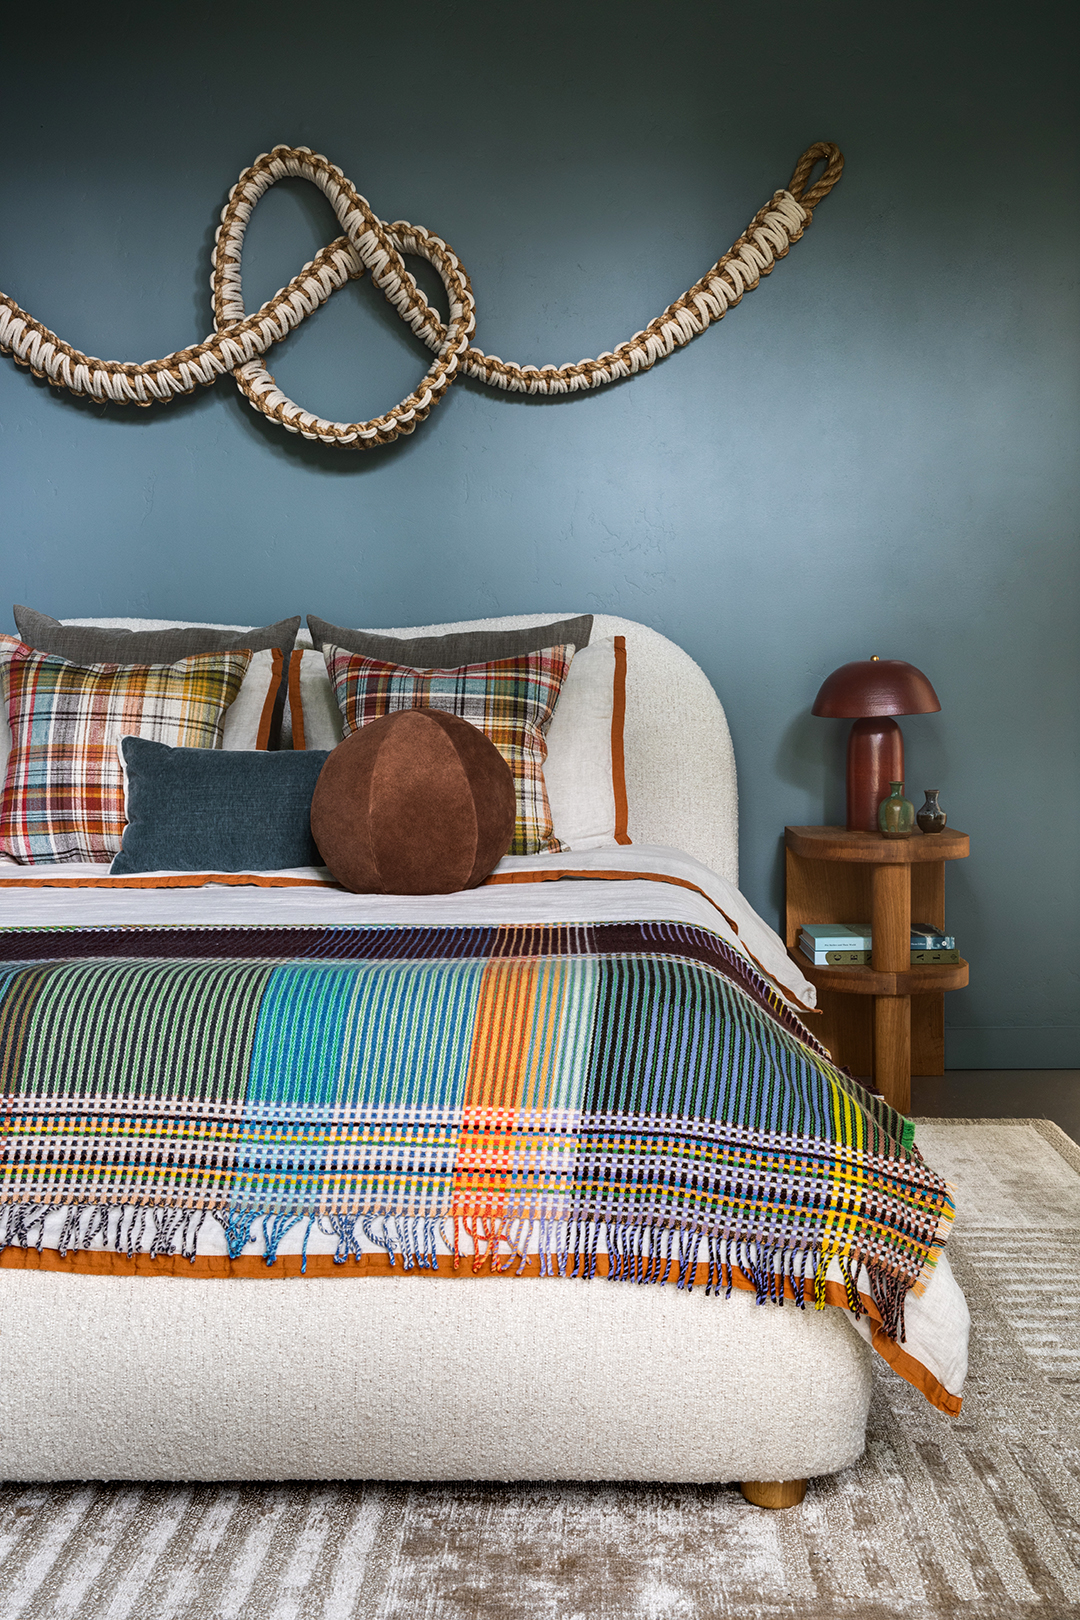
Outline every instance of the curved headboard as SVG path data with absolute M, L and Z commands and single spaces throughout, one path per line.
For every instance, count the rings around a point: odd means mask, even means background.
M 667 844 L 685 850 L 734 883 L 738 882 L 738 802 L 734 751 L 723 707 L 703 671 L 683 649 L 651 628 L 631 620 L 599 614 L 594 617 L 592 640 L 623 634 L 627 650 L 627 685 L 624 739 L 630 837 L 634 842 Z M 510 616 L 434 625 L 382 628 L 380 633 L 408 637 L 464 630 L 526 627 L 572 616 L 578 609 L 559 612 Z
M 653 629 L 630 620 L 607 615 L 594 616 L 593 640 L 623 634 L 627 649 L 627 693 L 624 739 L 630 837 L 634 842 L 666 844 L 683 849 L 732 882 L 738 882 L 738 803 L 734 754 L 724 711 L 704 672 L 685 651 Z M 381 632 L 405 638 L 464 630 L 527 627 L 573 616 L 572 610 L 407 627 L 379 627 Z M 184 621 L 95 618 L 63 621 L 137 628 L 159 628 Z M 297 644 L 311 643 L 306 631 L 301 631 Z

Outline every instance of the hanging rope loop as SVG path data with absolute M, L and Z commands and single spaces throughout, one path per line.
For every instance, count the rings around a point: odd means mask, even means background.
M 215 331 L 203 342 L 145 364 L 103 361 L 72 348 L 0 292 L 0 350 L 54 385 L 99 401 L 152 406 L 230 374 L 252 407 L 291 432 L 332 445 L 374 447 L 415 431 L 460 372 L 505 391 L 554 396 L 592 389 L 648 369 L 723 317 L 800 240 L 816 205 L 838 181 L 845 161 L 836 145 L 822 142 L 808 148 L 799 160 L 788 189 L 775 192 L 735 243 L 696 284 L 629 340 L 595 358 L 558 366 L 509 363 L 470 344 L 475 328 L 475 303 L 468 274 L 446 242 L 422 226 L 381 220 L 338 167 L 306 147 L 277 146 L 244 171 L 230 193 L 215 239 L 211 285 Z M 420 385 L 387 413 L 362 423 L 331 422 L 303 410 L 280 390 L 261 357 L 347 282 L 366 273 L 434 358 Z M 242 282 L 242 244 L 254 208 L 271 185 L 285 177 L 305 179 L 324 192 L 344 232 L 254 314 L 245 312 Z M 404 255 L 422 256 L 437 271 L 446 293 L 449 313 L 445 324 L 405 266 Z M 823 160 L 826 170 L 804 194 L 812 169 Z
M 800 157 L 787 188 L 793 197 L 805 208 L 812 210 L 833 188 L 842 174 L 844 161 L 841 151 L 834 143 L 818 142 L 807 149 Z M 820 161 L 826 164 L 825 170 L 813 187 L 804 193 L 804 188 L 812 170 Z

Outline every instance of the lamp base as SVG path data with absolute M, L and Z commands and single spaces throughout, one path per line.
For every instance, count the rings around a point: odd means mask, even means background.
M 859 718 L 852 726 L 847 750 L 847 829 L 871 832 L 878 832 L 878 809 L 882 800 L 889 797 L 890 782 L 904 780 L 904 758 L 902 733 L 897 723 L 888 716 Z

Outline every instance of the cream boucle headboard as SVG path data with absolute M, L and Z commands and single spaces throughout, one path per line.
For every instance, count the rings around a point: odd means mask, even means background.
M 623 634 L 627 648 L 627 700 L 624 737 L 630 837 L 634 842 L 667 844 L 683 849 L 732 882 L 738 882 L 738 803 L 734 754 L 724 711 L 706 675 L 678 645 L 643 624 L 609 615 L 594 616 L 593 640 Z M 461 630 L 526 627 L 572 616 L 577 609 L 421 626 L 378 627 L 383 633 L 407 637 Z M 99 617 L 63 621 L 141 629 L 158 628 L 183 621 Z M 304 630 L 299 640 L 310 642 Z M 221 626 L 232 630 L 249 626 Z

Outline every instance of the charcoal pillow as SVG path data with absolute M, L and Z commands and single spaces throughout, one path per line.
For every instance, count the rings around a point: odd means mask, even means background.
M 594 617 L 588 614 L 536 626 L 503 630 L 452 631 L 447 634 L 404 638 L 377 632 L 342 628 L 309 614 L 307 621 L 315 647 L 322 650 L 327 644 L 375 660 L 421 669 L 445 669 L 527 655 L 558 644 L 582 648 L 588 644 Z
M 141 631 L 106 626 L 67 625 L 18 603 L 12 610 L 21 641 L 36 651 L 61 657 L 81 666 L 99 663 L 140 664 L 171 664 L 190 655 L 246 648 L 254 652 L 280 647 L 286 672 L 300 623 L 300 616 L 266 626 L 237 631 L 212 627 L 175 627 Z M 287 684 L 282 681 L 274 708 L 268 743 L 270 749 L 278 748 Z
M 326 757 L 311 803 L 311 829 L 323 859 L 336 879 L 353 892 L 413 894 L 454 892 L 479 885 L 510 848 L 517 812 L 513 774 L 497 749 L 481 730 L 455 715 L 431 709 L 408 709 L 389 713 L 356 730 Z
M 166 870 L 209 872 L 263 871 L 317 864 L 321 861 L 311 835 L 310 811 L 314 787 L 328 755 L 325 751 L 293 752 L 233 751 L 175 747 L 128 735 L 118 744 L 125 775 L 127 821 L 120 852 L 114 857 L 109 873 L 119 875 Z

